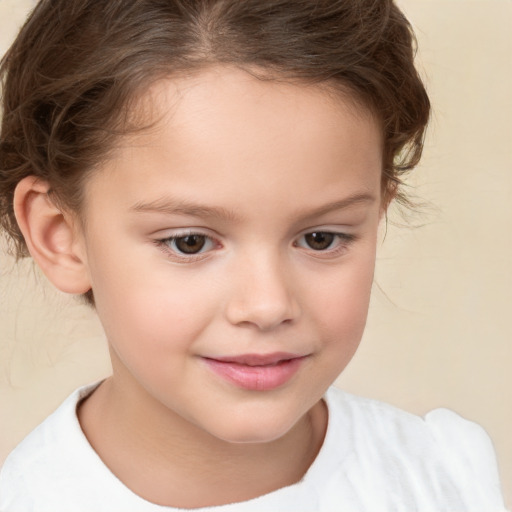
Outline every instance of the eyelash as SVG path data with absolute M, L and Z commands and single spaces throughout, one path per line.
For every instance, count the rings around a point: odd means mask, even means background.
M 316 257 L 335 257 L 343 253 L 351 244 L 357 240 L 357 235 L 326 230 L 313 230 L 302 235 L 298 240 L 300 240 L 308 236 L 315 235 L 328 235 L 333 237 L 333 241 L 329 246 L 324 249 L 315 250 L 310 246 L 306 249 Z M 298 241 L 294 242 L 294 247 L 300 247 Z M 331 248 L 332 243 L 335 247 Z
M 192 262 L 197 261 L 206 257 L 205 253 L 210 252 L 212 248 L 220 246 L 220 243 L 212 237 L 199 232 L 192 232 L 186 232 L 155 240 L 156 245 L 173 258 L 185 262 Z M 330 235 L 334 236 L 333 243 L 337 240 L 336 247 L 330 249 L 330 244 L 327 248 L 316 250 L 310 247 L 304 248 L 318 257 L 336 257 L 348 248 L 358 238 L 356 235 L 340 232 L 325 230 L 317 230 L 308 232 L 300 236 L 298 240 L 293 243 L 293 247 L 301 247 L 298 241 L 310 235 L 319 234 L 326 235 Z M 172 246 L 179 240 L 194 236 L 203 238 L 206 244 L 210 243 L 213 247 L 203 251 L 204 244 L 200 249 L 199 252 L 187 254 Z
M 178 260 L 186 262 L 192 262 L 205 258 L 205 251 L 202 250 L 202 246 L 200 252 L 187 254 L 176 249 L 173 249 L 172 246 L 177 240 L 181 240 L 190 237 L 201 237 L 205 239 L 205 244 L 208 242 L 214 246 L 218 246 L 221 244 L 212 237 L 199 232 L 186 232 L 155 240 L 155 242 L 165 253 Z

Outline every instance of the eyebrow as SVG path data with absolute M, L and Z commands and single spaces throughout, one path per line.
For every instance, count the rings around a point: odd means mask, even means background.
M 224 208 L 225 207 L 203 205 L 184 200 L 179 200 L 165 197 L 149 202 L 139 202 L 133 205 L 130 209 L 131 211 L 145 213 L 157 213 L 169 215 L 179 215 L 196 217 L 201 218 L 213 218 L 235 222 L 240 221 L 240 216 L 235 211 Z M 346 209 L 352 206 L 363 204 L 373 203 L 376 199 L 372 194 L 364 193 L 359 193 L 340 200 L 331 202 L 309 211 L 298 212 L 301 219 L 307 219 L 324 215 L 333 211 Z
M 190 216 L 204 218 L 216 218 L 223 220 L 237 221 L 241 218 L 233 211 L 222 207 L 202 205 L 183 200 L 176 200 L 172 198 L 161 198 L 147 203 L 141 202 L 137 203 L 129 209 L 136 212 L 151 213 L 158 213 L 170 215 L 177 215 Z
M 361 193 L 359 194 L 355 194 L 341 200 L 334 201 L 315 209 L 305 213 L 303 216 L 304 219 L 308 219 L 314 217 L 319 217 L 333 211 L 342 210 L 354 206 L 370 204 L 376 201 L 376 197 L 374 195 L 367 193 Z

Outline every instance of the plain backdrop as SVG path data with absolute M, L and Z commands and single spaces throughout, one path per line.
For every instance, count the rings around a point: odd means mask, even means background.
M 494 441 L 508 506 L 512 508 L 512 271 L 512 0 L 402 0 L 398 1 L 414 25 L 419 42 L 418 62 L 435 108 L 423 160 L 408 182 L 409 191 L 422 205 L 416 213 L 404 216 L 394 209 L 390 212 L 386 235 L 379 249 L 375 284 L 367 330 L 358 353 L 336 384 L 352 392 L 381 399 L 421 415 L 435 407 L 448 407 L 485 427 Z M 107 375 L 110 369 L 104 337 L 93 312 L 74 299 L 54 292 L 29 260 L 16 264 L 0 251 L 0 465 L 8 452 L 76 387 Z M 6 50 L 34 0 L 0 0 L 0 53 Z

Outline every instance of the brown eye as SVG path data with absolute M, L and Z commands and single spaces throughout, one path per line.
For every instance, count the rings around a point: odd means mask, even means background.
M 336 235 L 332 233 L 326 232 L 314 232 L 305 235 L 304 238 L 307 245 L 312 249 L 317 251 L 321 251 L 330 248 L 334 241 Z
M 193 234 L 185 236 L 181 237 L 176 237 L 173 241 L 176 249 L 180 252 L 184 254 L 196 254 L 200 252 L 204 247 L 206 243 L 206 237 L 203 235 L 199 235 Z

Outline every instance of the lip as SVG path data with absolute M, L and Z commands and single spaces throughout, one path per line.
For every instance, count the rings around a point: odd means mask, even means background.
M 215 374 L 227 381 L 243 389 L 258 391 L 268 391 L 283 386 L 296 374 L 303 362 L 308 356 L 280 352 L 271 354 L 246 354 L 234 356 L 212 357 L 202 357 L 206 364 Z

